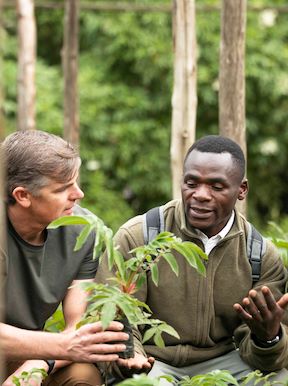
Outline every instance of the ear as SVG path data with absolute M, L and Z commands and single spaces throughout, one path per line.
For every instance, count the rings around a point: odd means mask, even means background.
M 243 179 L 239 188 L 238 199 L 239 200 L 244 200 L 248 192 L 249 188 L 248 184 L 248 180 L 247 179 Z
M 29 191 L 25 188 L 20 186 L 18 187 L 17 187 L 13 190 L 12 194 L 14 198 L 18 204 L 25 208 L 28 208 L 31 204 L 30 196 L 31 196 Z

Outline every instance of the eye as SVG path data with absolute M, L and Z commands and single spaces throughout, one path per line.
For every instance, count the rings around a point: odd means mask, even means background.
M 223 185 L 219 184 L 214 184 L 213 186 L 212 184 L 212 189 L 216 191 L 222 191 L 224 189 Z
M 197 186 L 197 182 L 193 180 L 188 180 L 187 182 L 186 180 L 186 185 L 190 188 L 195 188 Z

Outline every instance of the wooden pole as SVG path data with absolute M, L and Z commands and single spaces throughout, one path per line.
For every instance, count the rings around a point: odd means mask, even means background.
M 0 0 L 0 141 L 4 138 L 5 134 L 4 115 L 4 107 L 3 109 L 4 101 L 4 88 L 3 69 L 3 57 L 4 37 L 4 33 L 3 20 L 4 22 L 3 15 L 3 0 Z
M 0 148 L 0 207 L 0 321 L 3 321 L 4 313 L 4 290 L 6 274 L 5 270 L 6 264 L 5 260 L 6 240 L 6 224 L 5 217 L 4 194 L 4 185 L 5 187 L 4 178 L 4 167 L 5 161 L 4 163 L 1 147 Z M 0 343 L 0 384 L 4 383 L 4 376 L 6 371 L 5 366 L 4 356 L 4 352 L 2 351 L 1 342 Z
M 79 0 L 66 0 L 65 3 L 64 32 L 64 43 L 62 56 L 64 77 L 64 138 L 75 145 L 79 145 L 79 126 L 78 103 L 77 76 L 78 74 L 78 46 Z
M 245 113 L 245 44 L 246 22 L 246 0 L 222 0 L 221 21 L 220 69 L 219 100 L 219 118 L 220 134 L 231 138 L 237 142 L 241 147 L 246 156 L 246 136 Z M 244 204 L 241 211 L 245 212 Z
M 173 192 L 173 198 L 178 198 L 181 196 L 180 187 L 180 182 L 183 170 L 183 163 L 185 154 L 195 139 L 197 102 L 196 57 L 196 39 L 195 16 L 195 0 L 174 0 L 173 23 L 174 57 L 174 80 L 172 100 L 172 129 L 170 153 L 171 157 L 172 186 Z
M 18 64 L 18 130 L 35 129 L 36 125 L 35 118 L 35 96 L 36 92 L 35 81 L 36 53 L 36 25 L 34 11 L 34 5 L 33 0 L 17 0 L 18 26 L 18 39 L 19 43 Z
M 4 275 L 5 259 L 4 253 L 5 247 L 5 237 L 4 204 L 4 197 L 3 193 L 4 187 L 3 164 L 3 160 L 0 164 L 0 284 L 0 323 L 3 319 L 4 311 L 4 307 L 3 284 L 5 281 Z M 3 106 L 3 92 L 2 63 L 3 25 L 3 0 L 0 0 L 0 136 L 1 136 L 0 140 L 4 139 L 4 129 Z M 6 371 L 4 367 L 4 362 L 1 344 L 0 341 L 0 384 L 4 383 L 4 372 Z M 0 160 L 2 160 L 1 153 L 1 146 L 0 149 Z

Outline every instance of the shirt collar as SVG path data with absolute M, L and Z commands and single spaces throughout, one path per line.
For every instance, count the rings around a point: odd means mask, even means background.
M 219 241 L 225 237 L 231 229 L 232 228 L 235 216 L 235 214 L 234 209 L 227 223 L 221 231 L 217 234 L 211 237 L 210 239 L 214 239 L 219 240 Z M 197 232 L 202 241 L 207 240 L 209 239 L 203 232 L 197 229 Z

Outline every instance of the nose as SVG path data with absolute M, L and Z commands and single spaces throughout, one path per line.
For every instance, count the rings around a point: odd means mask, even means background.
M 201 201 L 209 201 L 211 198 L 211 193 L 209 187 L 205 185 L 198 185 L 196 189 L 195 190 L 193 195 L 196 200 Z
M 73 191 L 71 195 L 73 201 L 74 200 L 78 200 L 83 198 L 84 197 L 84 193 L 80 188 L 78 184 L 76 183 Z

